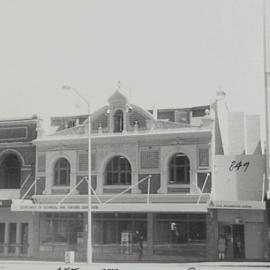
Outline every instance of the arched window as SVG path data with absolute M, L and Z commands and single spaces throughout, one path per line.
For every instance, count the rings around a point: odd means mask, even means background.
M 181 184 L 189 184 L 190 182 L 190 163 L 188 158 L 185 154 L 181 153 L 176 153 L 171 159 L 169 165 L 169 183 L 174 184 L 172 183 Z
M 2 188 L 9 189 L 18 189 L 20 188 L 21 176 L 21 164 L 18 158 L 15 154 L 10 154 L 6 156 L 1 165 L 1 174 L 3 174 L 3 182 L 1 184 Z
M 105 184 L 108 185 L 126 185 L 131 184 L 131 167 L 129 162 L 125 157 L 121 156 L 114 156 L 108 163 L 105 170 Z
M 123 116 L 123 111 L 119 110 L 117 110 L 114 115 L 114 132 L 122 132 L 123 130 L 123 123 L 124 125 Z
M 70 183 L 70 164 L 66 158 L 60 158 L 56 163 L 54 169 L 54 185 L 57 186 L 68 186 Z

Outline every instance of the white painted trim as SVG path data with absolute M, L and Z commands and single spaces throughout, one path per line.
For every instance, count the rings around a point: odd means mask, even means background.
M 191 189 L 190 191 L 191 193 L 195 192 L 196 194 L 197 189 L 193 188 L 196 183 L 197 183 L 196 174 L 197 158 L 196 149 L 196 145 L 174 145 L 170 146 L 161 146 L 160 155 L 160 161 L 161 179 L 160 188 L 157 193 L 168 193 L 168 187 L 170 187 L 175 184 L 169 184 L 169 172 L 168 165 L 169 167 L 169 162 L 172 156 L 177 153 L 181 153 L 185 154 L 188 158 L 190 163 L 190 181 L 189 185 Z M 179 188 L 180 186 L 182 184 L 179 184 Z
M 57 160 L 61 158 L 65 158 L 69 161 L 70 165 L 70 185 L 68 186 L 61 186 L 61 189 L 70 188 L 71 188 L 76 185 L 76 166 L 77 162 L 76 160 L 77 158 L 76 151 L 56 151 L 52 152 L 47 152 L 46 155 L 46 180 L 44 194 L 51 194 L 52 189 L 58 189 L 59 186 L 55 186 L 53 185 L 54 177 L 54 167 Z
M 15 149 L 11 148 L 7 148 L 9 149 L 6 149 L 0 152 L 0 159 L 3 155 L 8 154 L 15 154 L 19 159 L 21 164 L 21 168 L 25 166 L 26 166 L 25 163 L 23 156 L 20 152 Z

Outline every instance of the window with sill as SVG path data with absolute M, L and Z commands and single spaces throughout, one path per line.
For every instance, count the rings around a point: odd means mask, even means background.
M 114 156 L 108 163 L 105 170 L 105 185 L 127 185 L 131 184 L 131 166 L 129 162 L 125 157 L 121 156 Z
M 70 164 L 68 160 L 64 158 L 60 158 L 56 163 L 54 169 L 54 186 L 69 186 L 70 182 Z
M 181 153 L 177 153 L 170 159 L 169 166 L 169 184 L 190 184 L 190 163 L 188 158 L 185 154 Z

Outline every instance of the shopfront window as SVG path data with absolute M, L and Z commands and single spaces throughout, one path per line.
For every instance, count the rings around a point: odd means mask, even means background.
M 146 214 L 139 214 L 117 213 L 111 214 L 108 213 L 104 214 L 94 214 L 93 219 L 93 244 L 97 249 L 98 252 L 114 254 L 120 253 L 129 254 L 133 249 L 134 253 L 137 244 L 135 240 L 135 232 L 139 231 L 143 238 L 143 240 L 146 244 L 147 238 L 147 227 Z M 122 242 L 125 241 L 125 243 Z
M 83 224 L 83 215 L 80 213 L 70 213 L 64 214 L 54 213 L 45 214 L 41 215 L 40 222 L 40 251 L 64 251 L 69 249 L 76 250 L 80 249 L 80 245 L 82 244 Z
M 181 153 L 176 153 L 171 159 L 169 163 L 169 184 L 189 184 L 190 182 L 190 163 L 188 158 L 185 154 Z
M 154 253 L 164 255 L 177 255 L 182 256 L 203 258 L 207 255 L 205 254 L 206 240 L 206 219 L 205 215 L 195 214 L 157 214 L 155 219 L 154 242 Z

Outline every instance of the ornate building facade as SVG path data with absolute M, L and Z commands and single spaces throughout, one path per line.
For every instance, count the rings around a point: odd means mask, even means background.
M 135 232 L 139 232 L 143 238 L 144 255 L 142 260 L 153 261 L 191 261 L 214 260 L 218 259 L 217 242 L 221 236 L 225 237 L 227 245 L 226 255 L 227 259 L 260 259 L 264 257 L 264 240 L 265 231 L 264 220 L 265 204 L 262 199 L 263 189 L 264 159 L 260 147 L 258 118 L 226 112 L 224 93 L 219 93 L 217 100 L 212 104 L 200 107 L 160 110 L 156 112 L 147 111 L 136 105 L 130 103 L 122 93 L 116 91 L 108 100 L 108 104 L 91 115 L 91 149 L 92 223 L 93 255 L 94 261 L 115 260 L 132 260 L 137 258 Z M 33 239 L 28 255 L 33 257 L 55 259 L 64 258 L 64 251 L 75 250 L 76 260 L 85 260 L 87 240 L 88 158 L 88 124 L 87 115 L 76 118 L 52 118 L 52 124 L 58 127 L 54 134 L 38 137 L 34 142 L 36 149 L 36 177 L 32 188 L 22 200 L 13 200 L 12 210 L 19 214 L 30 215 L 33 222 Z M 240 247 L 235 244 L 240 241 Z

